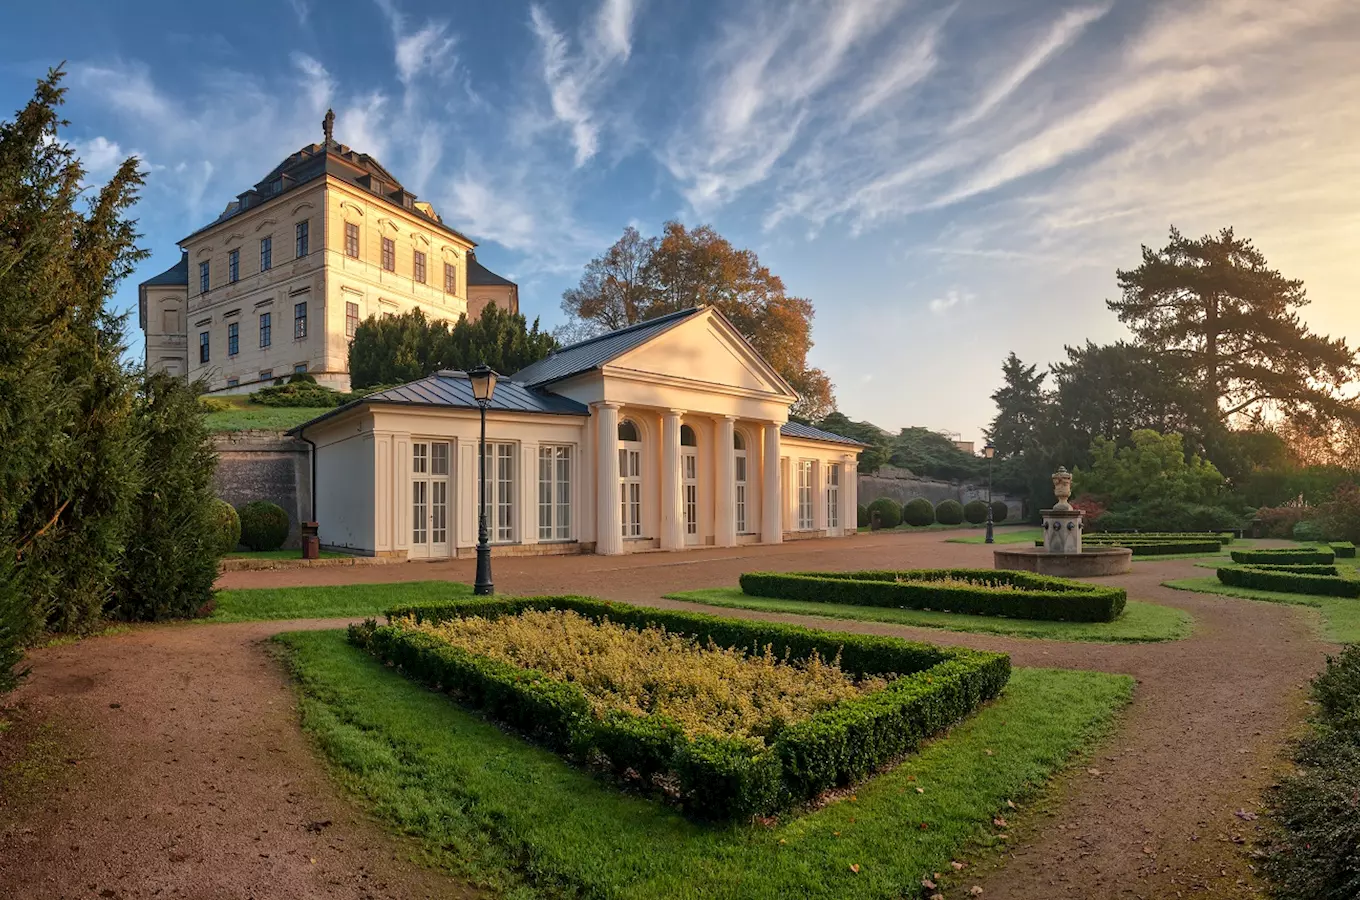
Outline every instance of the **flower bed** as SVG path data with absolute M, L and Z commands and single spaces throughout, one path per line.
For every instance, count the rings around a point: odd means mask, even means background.
M 856 605 L 938 610 L 961 613 L 1032 619 L 1079 621 L 1114 621 L 1123 611 L 1127 597 L 1125 590 L 1018 571 L 957 569 L 807 573 L 745 573 L 739 580 L 745 594 L 772 598 Z
M 389 625 L 351 626 L 350 640 L 418 680 L 445 689 L 463 701 L 571 758 L 668 791 L 694 816 L 721 819 L 769 814 L 866 777 L 999 694 L 1009 677 L 1010 659 L 1003 654 L 939 647 L 878 636 L 839 634 L 791 626 L 645 608 L 578 597 L 462 600 L 388 610 Z M 510 661 L 512 651 L 483 624 L 454 628 L 441 637 L 440 624 L 474 616 L 493 621 L 546 610 L 570 611 L 602 629 L 591 641 L 628 642 L 636 664 L 639 643 L 661 649 L 668 640 L 652 629 L 663 629 L 682 646 L 691 665 L 696 653 L 718 653 L 705 659 L 730 667 L 755 664 L 766 678 L 787 686 L 789 673 L 777 670 L 783 664 L 802 674 L 819 668 L 820 689 L 802 694 L 802 702 L 740 728 L 696 721 L 694 704 L 685 712 L 656 703 L 656 697 L 605 700 L 607 679 L 566 667 L 569 657 L 545 646 L 534 651 L 557 676 Z M 673 671 L 684 664 L 662 660 L 653 671 Z M 531 628 L 527 621 L 494 623 L 510 628 Z M 617 684 L 642 684 L 616 671 Z M 589 627 L 562 617 L 563 629 Z M 636 637 L 619 636 L 619 626 L 635 631 Z M 617 648 L 603 658 L 622 659 Z M 457 633 L 461 647 L 444 638 Z M 759 688 L 768 700 L 773 686 Z M 709 684 L 731 700 L 727 689 Z
M 1253 566 L 1218 567 L 1217 575 L 1220 582 L 1226 585 L 1262 590 L 1309 595 L 1360 598 L 1360 581 L 1325 575 L 1303 574 Z
M 1230 552 L 1233 562 L 1244 565 L 1250 565 L 1260 563 L 1316 564 L 1330 564 L 1334 562 L 1335 554 L 1331 549 L 1301 549 L 1286 548 L 1282 549 L 1248 550 L 1235 550 Z
M 1334 542 L 1329 545 L 1337 558 L 1356 558 L 1356 548 L 1354 544 L 1350 542 Z

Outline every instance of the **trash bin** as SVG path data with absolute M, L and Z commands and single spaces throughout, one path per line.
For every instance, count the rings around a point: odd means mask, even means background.
M 317 522 L 302 522 L 300 526 L 302 553 L 302 558 L 310 560 L 319 559 L 319 526 Z

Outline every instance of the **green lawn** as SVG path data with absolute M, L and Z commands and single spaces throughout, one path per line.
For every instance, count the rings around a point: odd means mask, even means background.
M 442 581 L 414 582 L 264 589 L 219 590 L 216 595 L 216 605 L 210 620 L 220 622 L 316 618 L 340 618 L 379 617 L 383 611 L 394 605 L 427 602 L 471 596 L 471 585 Z
M 1143 642 L 1173 640 L 1188 637 L 1192 630 L 1193 620 L 1189 614 L 1170 607 L 1130 600 L 1119 619 L 1113 623 L 1066 622 L 1004 618 L 926 610 L 905 609 L 777 599 L 747 595 L 738 587 L 689 591 L 666 595 L 671 599 L 685 600 L 717 606 L 890 623 L 902 625 L 1056 640 L 1107 642 Z
M 1360 642 L 1360 600 L 1269 591 L 1225 585 L 1215 577 L 1181 579 L 1165 582 L 1164 586 L 1175 589 L 1222 595 L 1245 599 L 1307 606 L 1320 609 L 1322 616 L 1321 634 L 1325 639 L 1340 643 Z
M 285 560 L 301 559 L 301 549 L 279 549 L 270 551 L 236 551 L 226 554 L 225 559 L 252 559 Z M 320 550 L 320 559 L 342 558 L 352 555 L 334 551 Z
M 975 525 L 966 522 L 956 525 L 944 524 L 936 522 L 926 526 L 913 526 L 903 523 L 890 529 L 886 528 L 879 529 L 880 532 L 918 532 L 941 531 L 972 530 L 980 530 L 986 528 L 983 524 Z M 857 530 L 861 533 L 869 533 L 873 530 L 868 526 L 860 526 Z M 1000 524 L 994 523 L 994 528 L 1001 528 Z
M 419 839 L 433 864 L 508 897 L 711 898 L 834 898 L 848 900 L 918 896 L 923 874 L 946 873 L 948 887 L 967 889 L 969 868 L 954 876 L 950 860 L 969 862 L 996 842 L 992 817 L 1036 795 L 1050 776 L 1095 745 L 1132 694 L 1132 678 L 1091 672 L 1017 669 L 1002 698 L 843 800 L 773 826 L 694 824 L 660 802 L 623 792 L 462 709 L 446 697 L 422 688 L 348 645 L 340 631 L 280 635 L 300 686 L 302 723 L 334 765 L 332 772 L 355 797 L 394 830 Z
M 210 432 L 231 432 L 253 429 L 286 430 L 326 413 L 330 408 L 290 407 L 270 407 L 250 402 L 247 395 L 231 395 L 212 398 L 232 404 L 233 408 L 225 411 L 206 413 L 205 420 Z
M 1026 528 L 1022 529 L 1002 531 L 994 530 L 994 544 L 1025 543 L 1043 539 L 1043 531 L 1038 528 Z M 957 538 L 949 538 L 946 542 L 972 544 L 985 544 L 985 534 Z

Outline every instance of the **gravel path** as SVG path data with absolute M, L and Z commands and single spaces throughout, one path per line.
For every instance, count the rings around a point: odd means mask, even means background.
M 405 861 L 414 852 L 351 810 L 297 728 L 294 698 L 281 666 L 260 643 L 268 635 L 300 626 L 278 622 L 145 628 L 33 654 L 33 675 L 15 700 L 88 736 L 78 770 L 48 805 L 0 831 L 0 889 L 13 885 L 15 897 L 158 896 L 424 897 L 461 895 L 462 887 Z M 1250 818 L 1278 760 L 1281 745 L 1305 713 L 1303 688 L 1330 648 L 1315 638 L 1309 609 L 1166 590 L 1159 582 L 1196 573 L 1192 561 L 1136 563 L 1132 574 L 1114 579 L 1138 598 L 1186 609 L 1196 618 L 1195 634 L 1182 642 L 1125 645 L 1049 642 L 860 622 L 719 609 L 720 614 L 774 618 L 843 630 L 872 632 L 1007 651 L 1016 664 L 1132 673 L 1139 681 L 1134 704 L 1096 758 L 1063 779 L 1049 808 L 1032 815 L 1001 866 L 968 880 L 988 896 L 1016 900 L 1249 896 L 1259 890 L 1242 847 L 1257 827 Z M 572 592 L 670 606 L 695 606 L 658 598 L 672 591 L 734 583 L 741 571 L 990 565 L 988 547 L 944 543 L 940 534 L 881 534 L 834 541 L 624 557 L 508 558 L 495 560 L 497 587 L 504 593 Z M 472 578 L 471 561 L 383 567 L 237 572 L 222 576 L 222 588 Z

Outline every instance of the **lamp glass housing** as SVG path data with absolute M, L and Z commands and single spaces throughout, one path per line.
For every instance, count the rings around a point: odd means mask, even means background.
M 468 371 L 468 376 L 475 399 L 480 403 L 489 403 L 494 393 L 498 377 L 496 372 L 488 366 L 480 365 Z
M 983 451 L 984 457 L 988 459 L 993 459 L 995 452 L 995 446 L 989 442 L 984 446 Z

